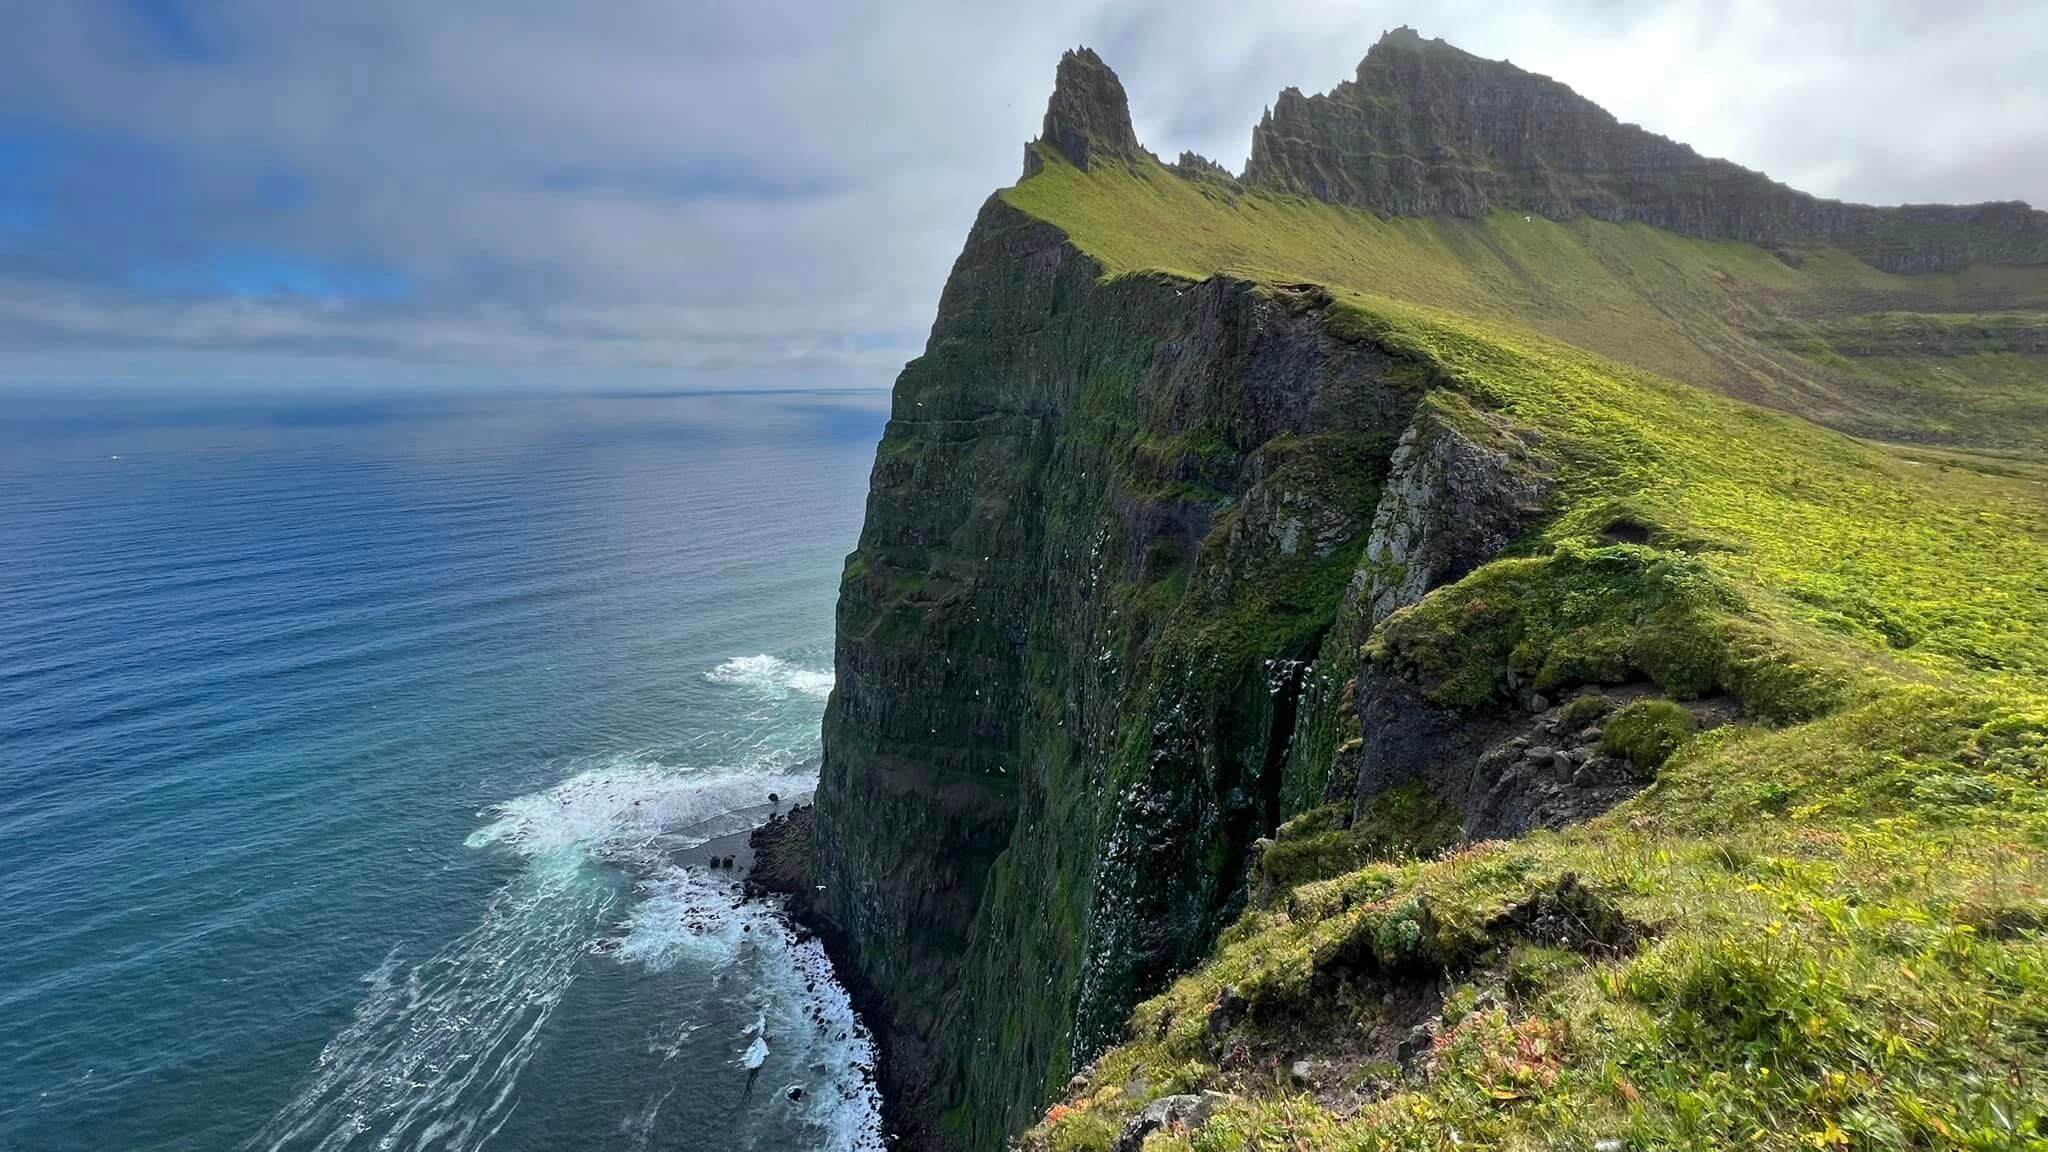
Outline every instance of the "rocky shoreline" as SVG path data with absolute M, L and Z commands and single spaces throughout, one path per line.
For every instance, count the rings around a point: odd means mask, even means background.
M 883 1012 L 883 999 L 863 977 L 855 960 L 850 939 L 833 923 L 818 896 L 813 864 L 814 806 L 799 802 L 746 834 L 744 896 L 779 910 L 799 939 L 816 938 L 823 946 L 838 980 L 846 991 L 858 1017 L 866 1023 L 875 1046 L 875 1075 L 881 1101 L 884 1135 L 893 1144 L 903 1144 L 905 1133 L 914 1127 L 901 1095 L 906 1081 L 903 1062 Z M 929 1134 L 921 1131 L 906 1146 L 923 1147 Z

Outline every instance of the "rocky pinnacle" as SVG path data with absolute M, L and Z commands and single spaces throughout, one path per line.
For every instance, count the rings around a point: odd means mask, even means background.
M 1218 166 L 1189 155 L 1174 169 L 1186 176 L 1395 215 L 1476 217 L 1497 211 L 1647 224 L 1689 236 L 1746 241 L 1770 248 L 1796 263 L 1801 246 L 1836 245 L 1889 272 L 1952 272 L 1972 264 L 2048 264 L 2048 214 L 2018 202 L 1878 207 L 1819 198 L 1619 119 L 1560 82 L 1501 61 L 1481 58 L 1405 27 L 1387 33 L 1366 53 L 1353 79 L 1317 96 L 1286 88 L 1255 128 L 1241 186 Z M 1128 161 L 1147 156 L 1133 133 L 1125 90 L 1113 71 L 1091 49 L 1079 48 L 1062 56 L 1040 139 L 1026 148 L 1024 178 L 1037 173 L 1049 147 L 1083 171 L 1107 156 Z
M 1116 74 L 1088 47 L 1066 51 L 1058 66 L 1055 85 L 1044 119 L 1040 143 L 1054 147 L 1074 165 L 1084 170 L 1101 157 L 1135 158 L 1142 153 L 1131 123 L 1126 93 Z M 1035 152 L 1027 147 L 1025 176 L 1035 171 Z

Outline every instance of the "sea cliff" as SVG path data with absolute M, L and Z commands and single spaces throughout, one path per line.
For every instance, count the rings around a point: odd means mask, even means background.
M 2031 693 L 2040 644 L 1986 639 L 1973 608 L 1906 620 L 1893 575 L 1838 567 L 1815 550 L 1837 527 L 1779 525 L 1782 473 L 1809 476 L 1811 508 L 1853 508 L 1852 489 L 1938 504 L 1899 461 L 1802 420 L 1722 398 L 1734 377 L 1824 378 L 1806 337 L 1856 345 L 1824 368 L 1851 376 L 1902 355 L 1898 322 L 1847 323 L 1836 308 L 1849 282 L 1866 317 L 1968 298 L 1972 331 L 2026 338 L 2048 293 L 2042 214 L 2020 206 L 1878 209 L 1820 201 L 1623 124 L 1555 83 L 1399 30 L 1371 50 L 1354 81 L 1321 98 L 1287 92 L 1258 129 L 1242 176 L 1193 155 L 1165 168 L 1136 142 L 1120 82 L 1093 52 L 1068 53 L 1021 185 L 986 202 L 946 285 L 926 350 L 898 379 L 857 549 L 845 565 L 817 808 L 768 855 L 801 916 L 824 931 L 880 1037 L 894 1117 L 908 1146 L 995 1149 L 1062 1104 L 1031 1141 L 1101 1148 L 1220 1122 L 1265 1067 L 1285 1086 L 1296 1055 L 1349 1052 L 1348 1110 L 1380 1105 L 1426 1067 L 1412 1029 L 1449 1030 L 1460 981 L 1489 979 L 1515 949 L 1548 949 L 1559 966 L 1619 963 L 1666 927 L 1611 874 L 1539 853 L 1470 909 L 1414 871 L 1354 879 L 1386 864 L 1563 828 L 1654 801 L 1673 754 L 1797 733 L 1924 676 L 1894 669 L 1925 659 L 1943 675 L 2009 675 Z M 1600 335 L 1626 363 L 1585 355 L 1536 333 L 1576 324 L 1488 280 L 1482 321 L 1431 309 L 1451 272 L 1472 273 L 1459 238 L 1499 226 L 1501 208 L 1538 215 L 1541 242 L 1721 263 L 1772 288 L 1769 316 L 1616 309 Z M 1443 265 L 1362 276 L 1321 263 L 1391 216 L 1474 218 L 1419 226 Z M 1285 921 L 1304 933 L 1367 914 L 1283 981 L 1255 949 Z M 1968 554 L 1950 574 L 2030 620 L 2045 606 L 1978 564 L 2011 541 Z M 1378 894 L 1296 907 L 1296 890 L 1348 876 Z M 1921 541 L 1918 503 L 1867 531 Z M 1368 1040 L 1348 1048 L 1318 1011 L 1338 1003 Z M 1865 408 L 1935 438 L 1919 411 L 1872 399 Z M 1609 259 L 1585 291 L 1641 292 Z M 1751 397 L 1829 420 L 1795 388 Z M 2014 405 L 2039 403 L 2033 355 L 2024 359 Z M 1995 721 L 1955 702 L 1957 741 Z M 1154 187 L 1197 206 L 1160 221 Z M 1374 1061 L 1395 1065 L 1389 1087 L 1361 1087 Z M 2039 509 L 1973 490 L 2012 518 Z M 1840 327 L 1814 336 L 1823 292 Z

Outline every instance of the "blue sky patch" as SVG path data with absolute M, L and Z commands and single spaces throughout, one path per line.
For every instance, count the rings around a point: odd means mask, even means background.
M 740 157 L 701 159 L 653 168 L 624 168 L 572 167 L 555 169 L 542 176 L 542 186 L 556 192 L 612 192 L 682 203 L 719 200 L 781 202 L 830 196 L 841 186 L 821 176 L 798 172 L 766 172 Z
M 151 46 L 167 57 L 190 62 L 204 61 L 215 57 L 218 46 L 204 34 L 194 5 L 181 0 L 121 0 L 120 6 L 147 31 Z
M 411 295 L 409 282 L 396 271 L 364 266 L 346 266 L 279 253 L 239 253 L 219 256 L 199 263 L 138 268 L 130 279 L 137 290 L 156 295 L 180 297 L 226 297 L 249 300 L 289 298 L 323 302 L 399 301 Z
M 8 200 L 0 192 L 0 244 L 39 233 L 47 227 L 47 214 L 39 205 Z

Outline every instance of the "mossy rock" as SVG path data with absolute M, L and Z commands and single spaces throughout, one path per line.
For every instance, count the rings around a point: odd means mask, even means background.
M 1330 805 L 1307 812 L 1283 825 L 1259 864 L 1267 881 L 1279 890 L 1348 873 L 1373 861 L 1429 857 L 1457 843 L 1460 829 L 1460 813 L 1416 783 L 1385 791 L 1371 800 L 1356 820 L 1346 823 L 1351 814 L 1347 805 Z
M 1698 722 L 1686 708 L 1667 700 L 1651 699 L 1632 703 L 1615 714 L 1605 726 L 1600 746 L 1603 752 L 1626 757 L 1641 776 L 1652 776 L 1698 728 Z
M 1614 701 L 1606 696 L 1595 693 L 1577 696 L 1565 704 L 1560 714 L 1560 722 L 1566 731 L 1577 732 L 1601 720 L 1614 708 Z

